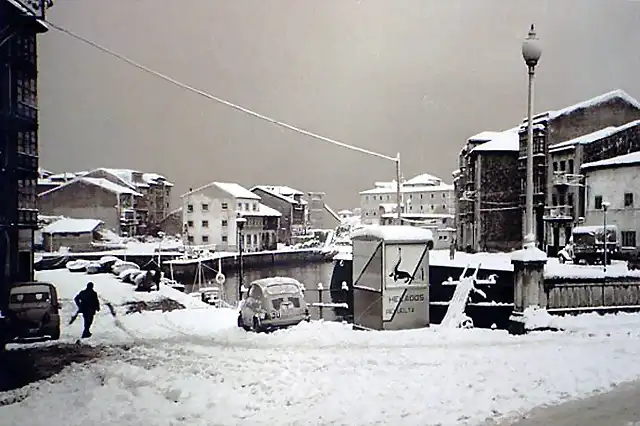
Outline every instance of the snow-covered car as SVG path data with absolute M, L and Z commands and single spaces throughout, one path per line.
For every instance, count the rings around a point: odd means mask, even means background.
M 79 259 L 80 260 L 75 260 L 67 262 L 66 267 L 70 272 L 84 272 L 86 271 L 86 267 L 91 263 L 85 260 Z
M 247 297 L 242 301 L 238 318 L 238 327 L 258 332 L 293 326 L 310 319 L 307 305 L 301 290 L 302 284 L 293 278 L 283 277 L 273 277 L 258 280 L 251 283 L 247 293 Z
M 97 274 L 101 272 L 102 270 L 102 265 L 98 262 L 89 262 L 86 266 L 86 273 L 89 274 Z

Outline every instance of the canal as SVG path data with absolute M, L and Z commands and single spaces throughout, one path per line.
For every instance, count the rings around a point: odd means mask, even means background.
M 330 290 L 334 265 L 331 261 L 303 265 L 266 267 L 244 270 L 244 286 L 248 287 L 251 282 L 263 278 L 281 276 L 295 278 L 305 286 L 305 299 L 309 307 L 312 319 L 322 319 L 332 321 L 341 321 L 347 319 L 348 309 L 340 307 L 320 307 L 311 305 L 317 303 L 332 304 L 345 303 L 347 299 L 347 293 L 340 289 Z M 221 287 L 222 299 L 228 303 L 237 304 L 237 295 L 240 282 L 238 273 L 230 270 L 224 272 L 226 279 Z M 215 274 L 210 271 L 203 270 L 205 281 L 211 281 L 210 285 L 202 282 L 201 287 L 219 286 L 214 281 Z M 186 287 L 186 292 L 197 290 L 195 283 L 182 282 Z M 318 289 L 318 284 L 322 284 L 323 291 Z

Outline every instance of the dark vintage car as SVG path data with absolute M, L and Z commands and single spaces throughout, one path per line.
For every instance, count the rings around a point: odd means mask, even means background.
M 17 283 L 10 286 L 8 304 L 2 312 L 0 323 L 3 344 L 19 339 L 32 338 L 47 338 L 56 341 L 60 336 L 60 318 L 59 311 L 60 307 L 56 289 L 53 284 L 42 282 L 27 282 L 23 283 Z

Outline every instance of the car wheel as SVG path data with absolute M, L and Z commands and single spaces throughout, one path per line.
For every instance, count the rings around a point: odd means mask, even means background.
M 241 328 L 246 331 L 249 331 L 250 329 L 249 327 L 245 325 L 241 314 L 238 315 L 237 324 L 239 328 Z
M 258 332 L 264 331 L 263 330 L 260 319 L 257 317 L 253 317 L 253 331 Z

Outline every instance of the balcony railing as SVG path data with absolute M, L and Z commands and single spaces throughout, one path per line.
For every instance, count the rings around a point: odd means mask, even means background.
M 561 172 L 554 172 L 552 182 L 554 186 L 581 186 L 583 183 L 583 175 L 564 172 L 560 171 Z
M 569 221 L 573 220 L 573 206 L 567 205 L 562 205 L 560 206 L 555 206 L 545 207 L 544 219 L 551 221 Z

